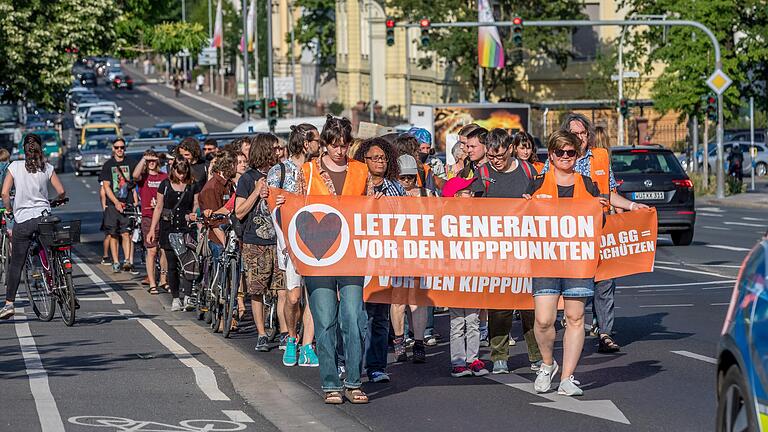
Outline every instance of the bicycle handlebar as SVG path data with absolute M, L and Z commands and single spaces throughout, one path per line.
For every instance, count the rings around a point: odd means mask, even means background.
M 58 198 L 51 200 L 49 200 L 50 206 L 53 208 L 61 206 L 68 203 L 70 198 L 66 197 L 62 197 L 64 198 Z

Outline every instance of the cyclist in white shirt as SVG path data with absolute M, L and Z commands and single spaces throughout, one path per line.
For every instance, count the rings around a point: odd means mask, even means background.
M 14 302 L 24 264 L 32 238 L 38 231 L 38 225 L 43 217 L 43 212 L 51 210 L 48 193 L 49 182 L 58 194 L 57 200 L 65 197 L 65 191 L 51 164 L 44 161 L 41 138 L 34 134 L 27 134 L 23 143 L 25 160 L 11 162 L 2 186 L 2 200 L 6 203 L 7 213 L 13 214 L 16 222 L 13 230 L 11 258 L 7 277 L 6 300 L 4 305 L 0 311 L 0 319 L 8 319 L 14 315 Z M 15 198 L 11 202 L 10 193 L 15 186 Z

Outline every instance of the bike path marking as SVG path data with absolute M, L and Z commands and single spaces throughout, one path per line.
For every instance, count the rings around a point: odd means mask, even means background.
M 151 320 L 146 318 L 136 318 L 136 320 L 153 336 L 172 353 L 178 358 L 181 363 L 188 367 L 193 371 L 197 385 L 210 400 L 219 401 L 230 401 L 230 398 L 219 389 L 215 375 L 212 369 L 202 363 L 194 357 L 155 323 Z
M 537 393 L 533 387 L 533 383 L 515 374 L 506 374 L 502 375 L 487 375 L 485 378 L 548 400 L 551 402 L 532 402 L 531 405 L 545 407 L 603 419 L 624 424 L 630 424 L 630 422 L 624 415 L 620 409 L 610 400 L 579 400 L 573 397 L 560 395 L 555 391 L 551 391 L 547 393 Z
M 14 325 L 24 361 L 27 374 L 29 378 L 30 389 L 34 400 L 42 432 L 61 432 L 65 431 L 59 410 L 50 388 L 47 372 L 44 368 L 33 337 L 22 308 L 17 308 L 14 318 Z
M 72 258 L 78 267 L 91 281 L 94 284 L 100 288 L 110 300 L 112 304 L 125 304 L 125 302 L 120 295 L 116 292 L 101 278 L 87 266 L 79 256 L 72 252 Z
M 222 413 L 229 418 L 232 422 L 243 423 L 256 423 L 253 419 L 241 410 L 222 410 Z
M 717 364 L 717 359 L 710 357 L 702 355 L 687 351 L 671 351 L 672 353 L 691 358 L 705 362 L 713 364 Z
M 704 245 L 709 248 L 720 249 L 724 250 L 741 252 L 744 251 L 750 251 L 750 249 L 739 247 L 730 246 L 724 245 L 710 244 Z

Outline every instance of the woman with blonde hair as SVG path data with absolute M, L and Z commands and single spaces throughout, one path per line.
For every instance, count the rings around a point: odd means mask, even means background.
M 595 136 L 595 140 L 594 147 L 609 150 L 611 146 L 610 137 L 606 128 L 602 126 L 597 126 L 594 128 Z

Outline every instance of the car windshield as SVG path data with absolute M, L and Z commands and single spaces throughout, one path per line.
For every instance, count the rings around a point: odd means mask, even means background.
M 163 138 L 164 134 L 162 130 L 139 130 L 138 133 L 138 138 Z
M 615 174 L 649 174 L 653 173 L 664 174 L 683 174 L 683 169 L 678 161 L 671 152 L 665 151 L 639 150 L 621 151 L 614 151 L 612 154 L 612 168 Z
M 184 127 L 182 128 L 175 128 L 171 129 L 170 133 L 175 137 L 185 138 L 191 136 L 203 133 L 199 127 Z
M 41 134 L 43 135 L 39 135 L 44 146 L 53 146 L 58 144 L 58 141 L 56 136 L 52 134 Z
M 112 127 L 107 127 L 103 128 L 94 128 L 86 129 L 85 136 L 86 138 L 90 136 L 98 135 L 111 134 L 116 134 L 117 132 L 116 128 Z
M 109 114 L 103 113 L 98 113 L 100 114 L 95 114 L 91 115 L 88 119 L 88 123 L 109 123 L 114 121 L 114 116 Z
M 0 121 L 16 121 L 18 118 L 17 106 L 13 105 L 0 104 Z
M 101 138 L 95 139 L 87 140 L 85 144 L 82 148 L 82 150 L 102 150 L 111 148 L 112 142 L 113 140 L 110 138 Z

